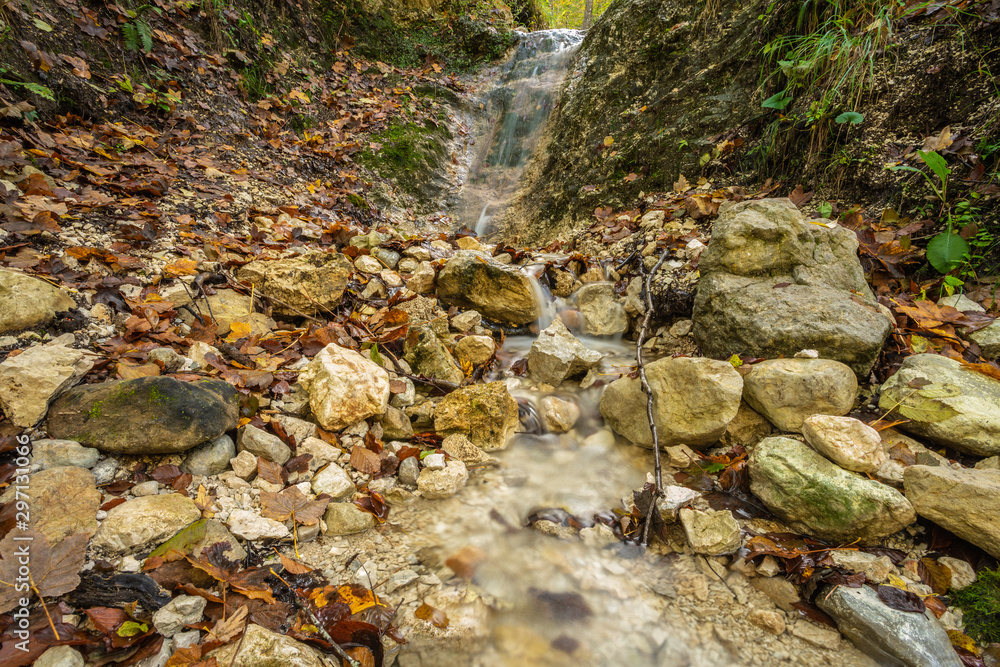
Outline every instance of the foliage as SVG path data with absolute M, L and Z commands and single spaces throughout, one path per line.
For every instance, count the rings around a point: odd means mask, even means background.
M 143 16 L 151 10 L 161 14 L 159 9 L 149 4 L 145 4 L 133 9 L 125 10 L 125 13 L 131 20 L 122 26 L 122 34 L 127 51 L 133 51 L 150 52 L 153 47 L 151 26 Z
M 958 591 L 954 591 L 951 595 L 953 603 L 962 610 L 966 633 L 983 644 L 995 642 L 1000 642 L 1000 570 L 983 570 L 978 573 L 977 581 Z
M 541 9 L 548 25 L 554 28 L 561 28 L 578 29 L 582 27 L 584 22 L 586 0 L 541 0 Z M 610 5 L 613 0 L 593 0 L 593 19 L 600 17 Z

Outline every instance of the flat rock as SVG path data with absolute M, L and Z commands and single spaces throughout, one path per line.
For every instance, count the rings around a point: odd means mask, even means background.
M 335 463 L 331 463 L 315 475 L 311 481 L 311 488 L 314 494 L 327 494 L 331 496 L 334 502 L 348 501 L 357 489 L 348 473 Z
M 934 354 L 920 354 L 906 358 L 898 371 L 882 385 L 879 405 L 882 410 L 890 410 L 891 418 L 909 420 L 899 426 L 905 431 L 966 453 L 984 457 L 1000 454 L 1000 381 L 966 368 L 958 361 Z
M 423 468 L 417 480 L 417 486 L 423 497 L 429 499 L 441 499 L 451 497 L 464 487 L 468 478 L 468 473 L 464 462 L 457 460 L 451 460 L 446 463 L 443 469 L 437 469 Z
M 48 539 L 50 543 L 55 544 L 76 533 L 85 533 L 90 537 L 98 530 L 98 524 L 95 517 L 101 503 L 101 494 L 96 488 L 95 476 L 88 470 L 78 467 L 54 467 L 32 474 L 29 479 L 30 512 L 30 525 Z M 16 489 L 11 485 L 0 497 L 0 503 L 9 503 L 15 500 Z
M 319 312 L 329 312 L 338 307 L 354 266 L 346 256 L 337 252 L 313 251 L 285 259 L 273 260 L 255 260 L 243 266 L 238 273 L 239 278 L 250 282 L 264 295 L 274 299 L 272 306 L 275 313 L 286 316 L 314 315 Z
M 464 434 L 452 434 L 444 438 L 441 444 L 441 448 L 450 456 L 467 464 L 480 464 L 495 463 L 496 459 L 488 455 L 480 448 L 474 444 Z
M 825 415 L 812 415 L 803 422 L 802 433 L 809 445 L 835 463 L 848 470 L 865 473 L 872 473 L 878 470 L 887 460 L 879 432 L 861 421 L 850 417 Z
M 45 652 L 34 661 L 33 667 L 84 667 L 85 661 L 80 652 L 70 646 L 57 646 L 46 649 Z
M 742 546 L 741 533 L 739 525 L 729 510 L 716 511 L 712 510 L 703 511 L 681 508 L 679 512 L 679 518 L 686 535 L 688 543 L 696 553 L 715 556 L 734 553 Z
M 324 522 L 327 526 L 325 534 L 330 535 L 345 535 L 359 533 L 374 527 L 377 523 L 374 515 L 363 510 L 353 503 L 349 502 L 333 502 L 328 505 L 324 518 Z
M 838 629 L 860 649 L 883 664 L 903 665 L 907 667 L 959 667 L 963 664 L 954 650 L 948 635 L 929 609 L 922 613 L 898 611 L 884 604 L 879 598 L 876 590 L 867 586 L 856 588 L 838 586 L 821 590 L 815 603 L 837 622 Z
M 0 366 L 0 410 L 17 426 L 27 428 L 33 426 L 43 419 L 51 402 L 65 390 L 74 385 L 93 367 L 92 354 L 60 345 L 35 345 L 14 356 L 9 356 Z
M 10 331 L 19 331 L 48 325 L 60 313 L 74 308 L 76 304 L 69 294 L 45 281 L 19 272 L 7 269 L 0 269 L 0 334 Z
M 703 448 L 719 440 L 738 411 L 743 389 L 743 380 L 730 363 L 703 358 L 678 357 L 659 359 L 646 365 L 646 375 L 654 397 L 654 416 L 661 448 L 683 444 L 697 448 Z M 600 411 L 609 426 L 631 442 L 649 448 L 653 443 L 647 415 L 647 398 L 642 389 L 640 379 L 622 377 L 606 387 L 600 401 Z
M 434 410 L 434 430 L 441 435 L 459 433 L 467 436 L 471 442 L 485 451 L 503 449 L 519 424 L 517 403 L 509 393 L 504 382 L 497 382 L 466 386 L 450 393 L 437 403 Z
M 176 634 L 185 630 L 185 626 L 196 623 L 202 619 L 207 600 L 201 596 L 179 595 L 155 612 L 152 619 L 156 631 L 166 637 L 172 637 Z
M 600 352 L 588 348 L 570 333 L 561 319 L 556 318 L 548 327 L 540 332 L 537 339 L 533 342 L 528 355 L 528 366 L 531 376 L 536 380 L 557 386 L 567 379 L 582 375 L 599 363 L 603 356 Z
M 175 493 L 135 498 L 110 509 L 90 543 L 95 549 L 118 555 L 132 554 L 157 546 L 200 517 L 201 513 L 192 499 Z
M 232 439 L 228 435 L 224 434 L 217 438 L 196 447 L 189 451 L 180 466 L 181 470 L 196 475 L 209 476 L 218 474 L 228 469 L 230 460 L 237 455 L 236 447 Z
M 826 359 L 789 358 L 767 360 L 753 365 L 743 377 L 744 385 L 743 399 L 754 409 L 783 431 L 800 432 L 805 419 L 814 414 L 821 414 L 839 416 L 847 414 L 854 405 L 858 386 L 856 377 L 848 366 L 837 361 Z
M 264 517 L 254 511 L 239 509 L 231 512 L 227 520 L 227 526 L 232 534 L 248 541 L 254 541 L 264 539 L 279 539 L 287 537 L 291 534 L 288 528 L 282 523 L 272 519 Z
M 411 366 L 415 373 L 457 384 L 461 383 L 465 376 L 462 370 L 443 341 L 430 325 L 421 325 L 409 328 L 404 344 L 405 361 Z
M 101 453 L 94 448 L 84 447 L 75 441 L 43 439 L 32 442 L 32 464 L 38 466 L 41 470 L 60 467 L 75 467 L 88 469 L 97 464 Z
M 983 549 L 995 557 L 1000 558 L 1000 470 L 965 468 L 958 470 L 942 466 L 913 465 L 904 470 L 904 492 L 919 515 L 930 520 Z
M 197 307 L 193 304 L 187 290 L 183 286 L 177 285 L 161 291 L 162 299 L 173 302 L 177 306 L 187 306 L 204 317 L 214 317 L 217 326 L 216 330 L 219 336 L 229 335 L 234 321 L 249 324 L 251 334 L 263 335 L 271 332 L 277 324 L 269 317 L 254 311 L 253 303 L 250 297 L 230 289 L 220 289 L 207 297 L 208 305 L 200 297 L 197 301 Z M 217 349 L 198 348 L 189 352 L 189 356 L 200 363 L 204 360 L 204 354 L 210 352 L 217 354 Z M 182 321 L 189 325 L 193 325 L 196 319 L 195 315 L 185 309 L 177 311 Z M 200 352 L 200 360 L 194 357 Z
M 53 438 L 74 440 L 102 451 L 135 455 L 177 453 L 214 439 L 236 426 L 238 415 L 237 391 L 230 384 L 219 380 L 179 381 L 173 378 L 160 376 L 107 382 L 77 387 L 66 392 L 53 403 L 48 415 L 46 429 Z
M 247 624 L 242 641 L 232 642 L 210 653 L 209 656 L 215 658 L 218 665 L 226 665 L 230 667 L 323 667 L 327 664 L 319 651 L 287 636 L 274 632 L 255 624 Z
M 277 436 L 249 424 L 240 428 L 238 432 L 236 446 L 240 452 L 247 452 L 283 466 L 292 456 L 291 449 Z
M 614 292 L 614 283 L 602 281 L 586 284 L 577 291 L 576 298 L 583 320 L 582 329 L 585 334 L 596 336 L 611 336 L 623 334 L 628 329 L 628 318 L 623 305 L 618 299 Z
M 331 343 L 320 351 L 299 376 L 298 381 L 309 393 L 311 409 L 318 422 L 324 429 L 333 431 L 341 429 L 372 416 L 381 414 L 387 409 L 390 393 L 388 373 L 379 365 L 355 351 Z
M 898 531 L 914 522 L 916 517 L 913 507 L 905 497 L 893 488 L 845 471 L 800 441 L 782 437 L 769 437 L 757 444 L 748 460 L 751 491 L 774 513 L 789 524 L 793 530 L 834 542 L 851 542 L 858 540 L 867 543 Z
M 437 296 L 443 304 L 474 309 L 490 320 L 518 325 L 531 323 L 539 319 L 540 309 L 536 289 L 529 277 L 516 269 L 505 266 L 481 251 L 461 250 L 449 259 L 437 277 Z
M 542 398 L 539 402 L 541 410 L 542 422 L 547 432 L 560 433 L 566 432 L 573 428 L 580 416 L 580 408 L 574 400 L 550 395 Z

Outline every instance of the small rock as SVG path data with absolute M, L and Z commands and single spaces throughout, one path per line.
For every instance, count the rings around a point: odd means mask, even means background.
M 420 474 L 420 467 L 416 457 L 408 457 L 401 462 L 398 469 L 398 478 L 400 483 L 410 486 L 416 486 L 418 478 Z
M 456 356 L 460 362 L 476 366 L 484 363 L 492 357 L 496 348 L 496 345 L 492 337 L 483 335 L 471 335 L 466 336 L 459 340 L 455 348 L 455 352 Z
M 251 623 L 246 626 L 242 641 L 231 642 L 205 656 L 213 658 L 217 664 L 229 667 L 324 667 L 327 663 L 320 652 L 287 636 L 271 631 L 261 626 Z
M 0 269 L 0 333 L 32 329 L 49 324 L 59 312 L 65 312 L 75 307 L 76 303 L 67 293 L 43 280 L 12 270 Z
M 938 559 L 939 564 L 946 566 L 951 573 L 951 584 L 950 588 L 953 590 L 960 590 L 973 583 L 977 580 L 977 575 L 971 565 L 965 560 L 953 557 L 943 556 Z
M 835 565 L 849 571 L 865 574 L 868 580 L 877 583 L 885 582 L 890 573 L 894 573 L 895 569 L 891 560 L 886 556 L 879 557 L 875 555 L 860 551 L 838 549 L 830 552 L 832 558 Z
M 428 468 L 422 470 L 417 481 L 418 488 L 424 498 L 431 499 L 440 499 L 450 497 L 459 491 L 465 484 L 468 478 L 468 474 L 465 464 L 461 461 L 448 461 L 444 469 L 435 470 Z
M 289 436 L 293 438 L 297 444 L 302 443 L 305 439 L 317 436 L 318 428 L 316 424 L 306 420 L 291 416 L 290 415 L 275 415 L 274 418 L 281 426 Z
M 100 454 L 98 450 L 92 448 L 84 447 L 75 441 L 42 439 L 34 441 L 32 445 L 32 463 L 42 469 L 61 467 L 68 467 L 91 468 L 97 464 Z
M 695 552 L 707 555 L 719 555 L 735 553 L 742 545 L 740 527 L 729 510 L 716 511 L 712 510 L 700 511 L 682 508 L 679 513 L 679 517 L 684 529 L 689 544 Z
M 158 491 L 160 486 L 159 482 L 152 480 L 151 480 L 137 484 L 129 490 L 134 497 L 139 497 L 155 495 Z
M 559 433 L 566 432 L 573 428 L 580 416 L 580 410 L 577 404 L 573 401 L 554 396 L 546 396 L 540 400 L 543 424 L 548 432 Z
M 201 512 L 191 499 L 176 493 L 135 498 L 112 508 L 91 541 L 92 547 L 107 552 L 125 555 L 139 552 L 143 549 L 161 544 L 189 524 L 201 517 Z
M 85 661 L 81 654 L 76 650 L 69 646 L 60 646 L 50 647 L 32 663 L 34 667 L 84 667 Z
M 782 610 L 792 612 L 796 610 L 792 605 L 800 600 L 800 596 L 797 588 L 791 582 L 781 577 L 775 576 L 773 577 L 760 577 L 751 579 L 750 583 L 755 588 L 763 593 L 776 605 Z
M 845 469 L 863 473 L 872 473 L 879 469 L 885 462 L 887 458 L 882 446 L 882 440 L 878 431 L 859 420 L 850 417 L 823 415 L 812 415 L 803 421 L 802 432 L 806 440 L 814 449 Z
M 309 393 L 312 411 L 320 425 L 326 430 L 335 431 L 372 416 L 381 414 L 387 409 L 390 392 L 388 374 L 383 368 L 355 351 L 330 343 L 317 354 L 304 371 L 299 374 L 298 381 Z
M 241 451 L 238 455 L 231 459 L 229 463 L 234 473 L 240 478 L 244 480 L 249 480 L 256 476 L 258 467 L 258 461 L 256 456 L 248 451 Z
M 207 600 L 201 596 L 179 595 L 154 613 L 152 618 L 153 624 L 157 631 L 166 637 L 172 637 L 183 630 L 189 625 L 196 623 L 202 619 Z
M 565 380 L 585 373 L 600 362 L 603 356 L 599 351 L 589 349 L 571 334 L 561 320 L 557 318 L 544 330 L 540 332 L 538 337 L 531 347 L 528 358 L 528 367 L 532 377 L 542 382 L 556 386 Z
M 945 528 L 960 537 L 974 544 L 993 556 L 1000 559 L 1000 470 L 954 469 L 941 466 L 914 465 L 907 468 L 904 473 L 904 487 L 906 495 L 919 515 Z
M 519 424 L 517 403 L 510 395 L 504 382 L 492 382 L 487 384 L 478 384 L 462 387 L 448 394 L 434 406 L 433 416 L 434 431 L 445 436 L 455 433 L 464 434 L 476 445 L 486 452 L 504 448 Z
M 424 457 L 421 463 L 424 468 L 430 470 L 444 470 L 446 465 L 444 454 L 431 454 L 425 457 Z
M 386 594 L 391 594 L 400 589 L 405 587 L 418 579 L 419 575 L 412 570 L 407 569 L 403 569 L 391 575 L 384 585 L 383 589 Z
M 216 475 L 228 469 L 230 464 L 230 460 L 237 455 L 236 447 L 232 439 L 228 435 L 224 434 L 217 438 L 194 448 L 190 450 L 180 466 L 181 470 L 194 475 L 209 476 Z
M 469 331 L 482 322 L 482 315 L 478 312 L 474 310 L 469 310 L 458 314 L 451 318 L 451 326 L 456 332 L 464 333 Z
M 260 335 L 269 334 L 276 326 L 274 321 L 261 313 L 253 312 L 254 307 L 250 296 L 241 294 L 229 289 L 217 289 L 216 293 L 207 297 L 208 303 L 207 309 L 203 300 L 199 299 L 197 305 L 193 304 L 189 295 L 182 285 L 178 284 L 172 288 L 161 290 L 160 294 L 164 299 L 175 303 L 182 321 L 190 326 L 196 319 L 193 313 L 179 307 L 186 306 L 207 317 L 209 308 L 217 324 L 216 332 L 221 338 L 229 334 L 233 323 L 238 322 L 251 325 L 250 334 Z M 207 351 L 216 352 L 214 348 Z M 193 358 L 189 350 L 189 358 Z
M 232 510 L 227 520 L 227 525 L 232 534 L 248 541 L 254 541 L 262 539 L 281 539 L 290 535 L 289 529 L 281 522 L 261 516 L 255 512 L 241 509 Z
M 313 457 L 309 463 L 311 471 L 317 470 L 325 464 L 339 460 L 343 451 L 318 438 L 312 437 L 305 439 L 298 444 L 297 451 L 298 455 L 309 454 Z
M 99 486 L 111 483 L 114 479 L 120 467 L 120 463 L 115 457 L 109 457 L 98 462 L 91 470 L 95 478 L 95 483 Z
M 278 437 L 249 424 L 240 428 L 237 434 L 237 447 L 240 452 L 247 452 L 283 466 L 291 457 L 292 453 L 290 448 Z
M 374 515 L 361 509 L 353 503 L 345 502 L 332 502 L 328 507 L 324 516 L 324 521 L 327 527 L 325 535 L 347 535 L 362 532 L 376 526 L 376 520 Z
M 330 463 L 313 478 L 311 482 L 312 493 L 319 494 L 326 493 L 332 497 L 334 502 L 346 501 L 354 494 L 356 488 L 348 473 L 335 463 Z
M 417 294 L 426 294 L 433 291 L 437 275 L 432 264 L 428 261 L 422 261 L 406 281 L 406 286 L 412 291 Z
M 412 424 L 408 415 L 401 409 L 390 406 L 386 410 L 380 420 L 383 430 L 383 437 L 387 439 L 396 440 L 409 440 L 414 434 Z
M 623 334 L 628 329 L 628 317 L 623 306 L 618 300 L 614 290 L 614 284 L 610 282 L 592 282 L 581 287 L 576 293 L 576 297 L 583 320 L 583 332 L 588 335 L 599 336 L 611 336 Z
M 356 270 L 362 272 L 362 273 L 375 274 L 379 273 L 384 267 L 376 258 L 369 255 L 359 255 L 354 261 L 354 266 Z
M 847 414 L 854 405 L 857 392 L 857 379 L 850 367 L 839 362 L 825 359 L 792 359 L 767 360 L 751 366 L 750 371 L 744 375 L 744 400 L 754 409 L 783 431 L 800 432 L 805 419 L 814 414 L 841 416 Z
M 756 609 L 749 612 L 747 619 L 752 625 L 760 628 L 773 635 L 780 635 L 784 633 L 786 627 L 784 617 L 780 614 L 773 611 Z
M 662 494 L 657 501 L 657 508 L 665 521 L 672 522 L 676 520 L 678 510 L 691 502 L 701 496 L 698 492 L 683 486 L 673 485 L 667 485 L 663 490 Z
M 193 360 L 179 354 L 171 348 L 167 347 L 161 347 L 150 351 L 147 359 L 151 362 L 157 362 L 163 365 L 164 370 L 171 373 L 179 370 L 187 364 L 193 363 Z
M 23 428 L 32 427 L 44 417 L 51 401 L 58 397 L 62 392 L 76 384 L 93 367 L 92 354 L 60 345 L 38 345 L 29 348 L 15 356 L 9 356 L 0 366 L 0 408 L 12 423 Z

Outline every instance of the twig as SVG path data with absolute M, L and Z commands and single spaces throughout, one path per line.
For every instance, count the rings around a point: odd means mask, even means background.
M 299 603 L 298 595 L 288 582 L 275 572 L 273 568 L 269 568 L 272 575 L 273 575 L 288 587 L 294 596 L 292 599 L 296 607 L 306 612 L 317 629 L 318 633 L 329 643 L 334 651 L 341 659 L 346 661 L 352 667 L 363 667 L 362 663 L 356 660 L 346 653 L 342 647 L 333 639 L 325 629 L 320 621 L 306 605 Z
M 664 262 L 670 250 L 666 248 L 650 272 L 646 273 L 644 284 L 646 310 L 636 344 L 638 369 L 642 388 L 647 397 L 647 414 L 652 436 L 655 465 L 655 481 L 656 487 L 653 492 L 647 512 L 641 543 L 642 548 L 648 547 L 653 513 L 656 507 L 656 501 L 662 490 L 662 472 L 658 433 L 653 412 L 653 402 L 654 398 L 646 376 L 642 353 L 644 340 L 652 314 L 653 308 L 651 292 L 651 284 L 652 276 L 657 272 Z

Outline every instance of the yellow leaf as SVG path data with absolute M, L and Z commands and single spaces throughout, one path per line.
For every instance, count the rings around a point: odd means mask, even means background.
M 230 343 L 234 343 L 240 339 L 249 337 L 251 334 L 251 324 L 247 322 L 235 321 L 230 324 L 230 332 L 225 340 Z
M 729 361 L 731 365 L 735 368 L 737 368 L 743 365 L 743 362 L 737 354 L 733 354 Z
M 603 142 L 604 146 L 609 147 L 613 145 L 614 144 L 614 140 L 612 136 L 609 135 L 605 137 Z
M 198 275 L 197 262 L 194 260 L 182 258 L 174 262 L 164 266 L 164 273 L 169 278 L 177 277 L 187 275 Z

